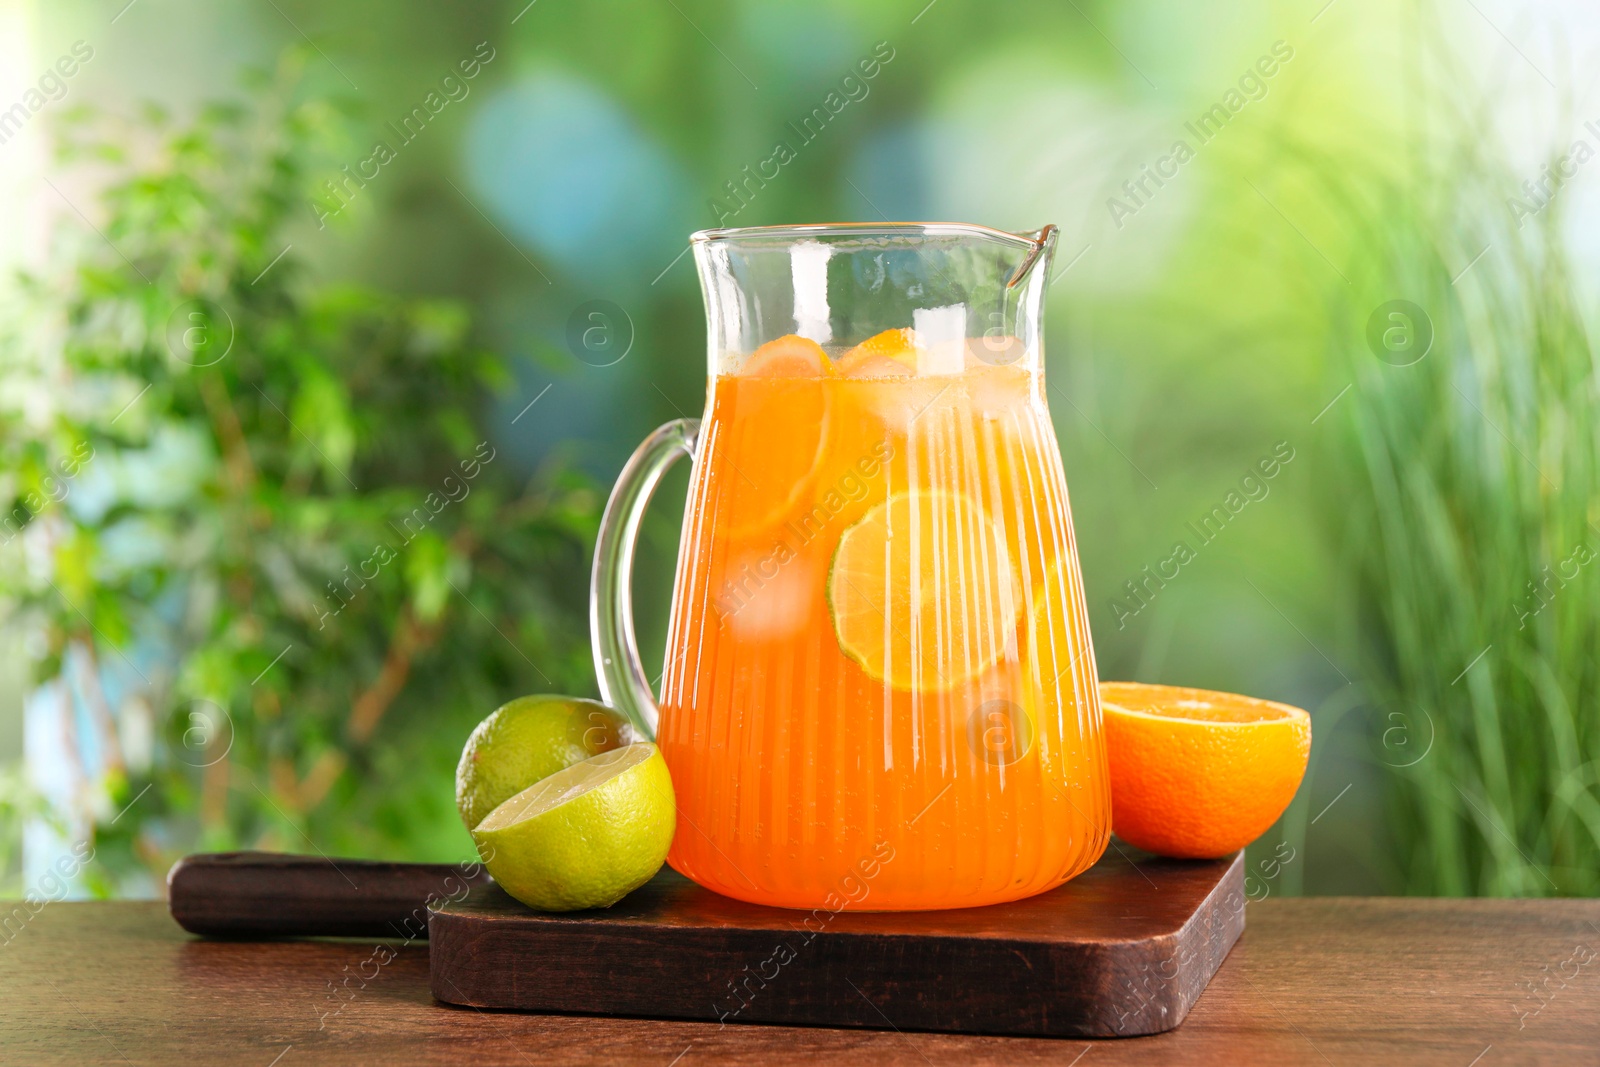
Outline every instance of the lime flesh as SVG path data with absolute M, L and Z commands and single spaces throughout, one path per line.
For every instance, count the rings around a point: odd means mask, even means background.
M 893 494 L 844 531 L 832 558 L 827 588 L 827 603 L 840 649 L 872 678 L 905 690 L 938 691 L 971 680 L 992 667 L 1012 645 L 1019 602 L 1015 574 L 1002 534 L 981 507 L 967 496 L 954 490 L 928 489 Z
M 490 873 L 508 894 L 537 911 L 568 911 L 611 906 L 655 875 L 665 860 L 675 829 L 675 798 L 665 762 L 655 744 L 640 742 L 597 755 L 550 775 L 497 806 L 473 830 L 474 839 Z

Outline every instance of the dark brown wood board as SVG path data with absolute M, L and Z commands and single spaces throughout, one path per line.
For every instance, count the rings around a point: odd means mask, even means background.
M 440 1002 L 490 1009 L 692 1019 L 725 1023 L 777 1023 L 989 1034 L 1109 1037 L 1160 1033 L 1179 1025 L 1244 929 L 1244 858 L 1197 862 L 1121 855 L 1114 849 L 1093 868 L 1059 888 L 1027 900 L 989 907 L 927 912 L 806 912 L 757 906 L 718 896 L 668 870 L 610 910 L 557 914 L 532 913 L 495 886 L 476 887 L 464 900 L 434 909 L 429 918 L 431 989 Z

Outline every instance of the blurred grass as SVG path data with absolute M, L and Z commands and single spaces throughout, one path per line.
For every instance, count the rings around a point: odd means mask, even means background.
M 1600 575 L 1595 504 L 1600 486 L 1600 410 L 1593 345 L 1580 284 L 1568 260 L 1560 200 L 1520 229 L 1505 200 L 1520 182 L 1484 144 L 1482 117 L 1436 99 L 1437 131 L 1424 170 L 1402 185 L 1380 182 L 1364 210 L 1366 245 L 1332 362 L 1354 386 L 1341 410 L 1343 478 L 1334 506 L 1343 513 L 1354 583 L 1349 617 L 1352 643 L 1362 651 L 1378 759 L 1388 765 L 1387 847 L 1378 850 L 1391 889 L 1411 894 L 1591 895 L 1600 890 L 1600 804 L 1597 799 L 1595 692 L 1600 681 Z M 1431 348 L 1379 358 L 1368 320 L 1394 297 L 1419 304 L 1433 335 Z

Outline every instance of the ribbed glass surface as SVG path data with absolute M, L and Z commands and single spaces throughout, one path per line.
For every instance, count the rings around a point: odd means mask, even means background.
M 875 910 L 962 907 L 1022 898 L 1058 884 L 1094 863 L 1106 845 L 1110 819 L 1095 668 L 1063 473 L 1035 358 L 1007 364 L 975 340 L 911 376 L 851 376 L 827 362 L 824 374 L 747 373 L 732 359 L 713 379 L 695 462 L 670 629 L 658 738 L 678 791 L 679 827 L 669 863 L 699 883 L 735 898 L 790 907 Z

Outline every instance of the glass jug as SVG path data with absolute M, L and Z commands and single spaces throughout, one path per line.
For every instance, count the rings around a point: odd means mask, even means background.
M 1021 234 L 957 224 L 843 224 L 711 230 L 691 236 L 708 315 L 708 392 L 705 418 L 669 422 L 644 441 L 619 476 L 600 526 L 592 585 L 591 628 L 601 696 L 661 747 L 677 792 L 678 826 L 669 864 L 703 886 L 737 899 L 798 909 L 909 910 L 974 906 L 1022 898 L 1055 887 L 1094 863 L 1108 842 L 1110 815 L 1097 679 L 1064 476 L 1043 390 L 1042 315 L 1056 228 Z M 659 707 L 637 651 L 628 586 L 642 510 L 666 468 L 683 454 L 693 457 Z

